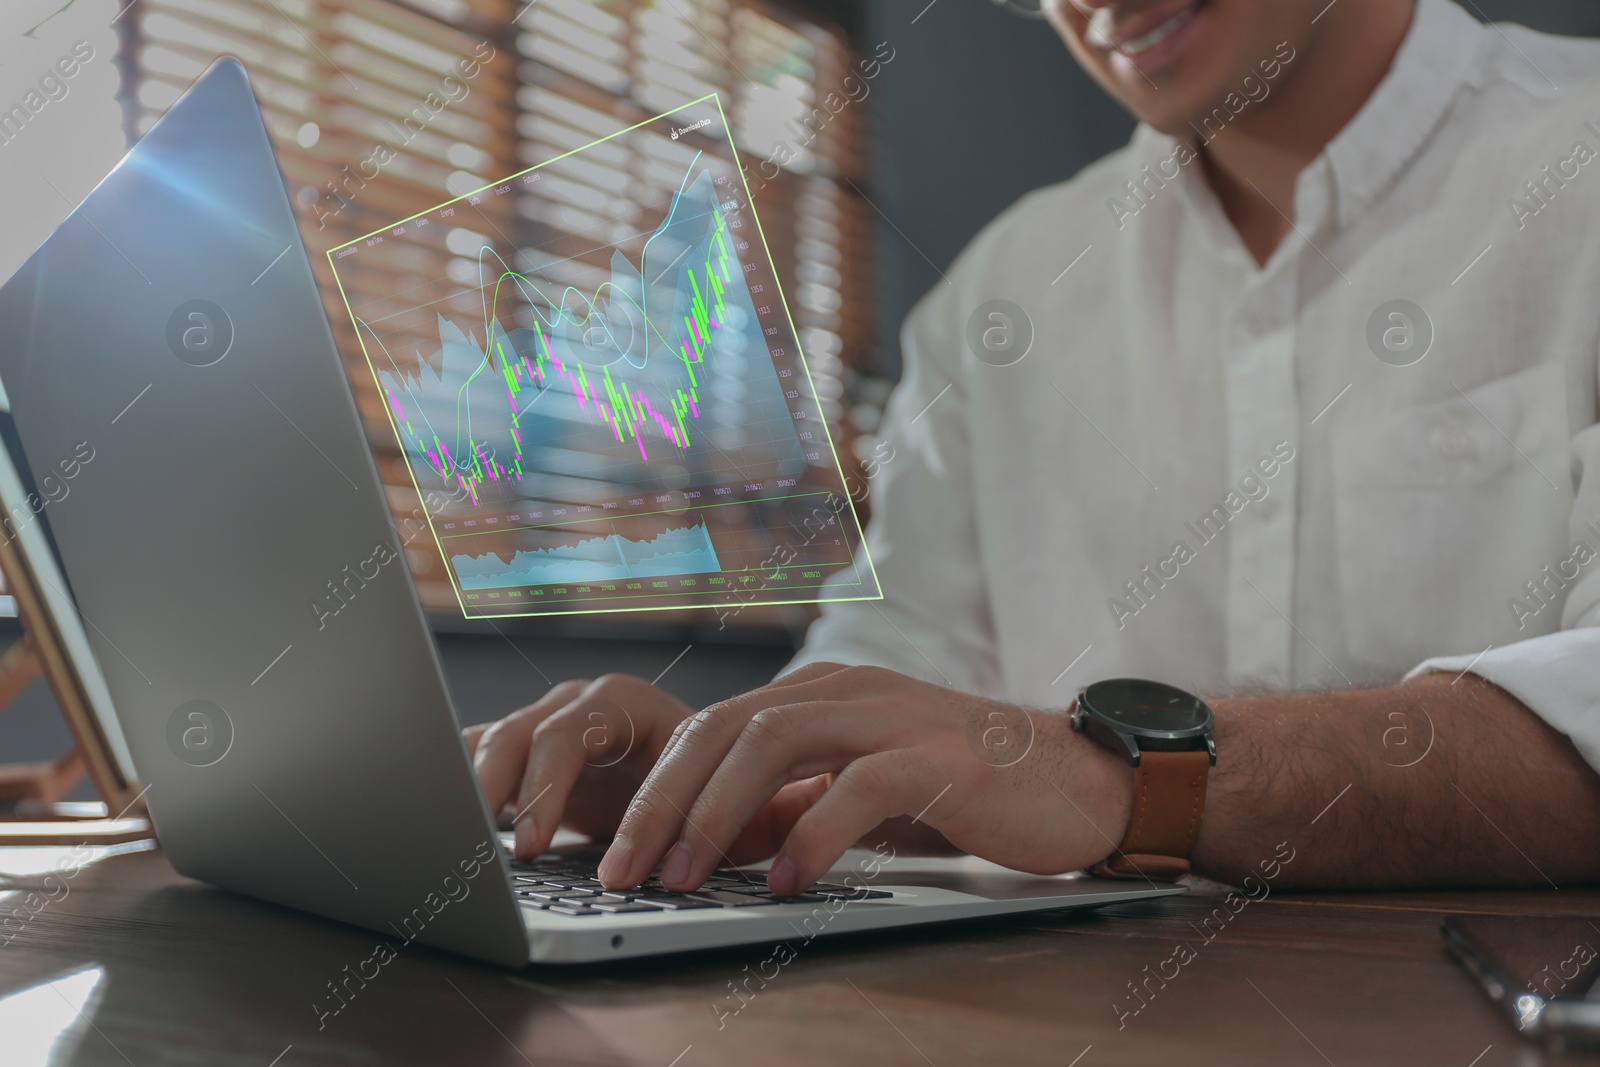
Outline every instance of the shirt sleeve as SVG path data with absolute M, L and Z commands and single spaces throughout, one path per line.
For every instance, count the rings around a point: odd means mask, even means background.
M 812 662 L 876 665 L 967 692 L 992 692 L 998 679 L 993 632 L 977 540 L 968 405 L 960 371 L 961 324 L 946 322 L 952 302 L 946 292 L 935 290 L 909 314 L 901 330 L 904 373 L 887 406 L 881 445 L 869 466 L 866 492 L 873 513 L 864 537 L 884 596 L 880 601 L 829 602 L 809 632 L 804 646 L 782 674 Z
M 1572 450 L 1579 486 L 1569 528 L 1573 547 L 1587 546 L 1589 560 L 1567 591 L 1559 631 L 1477 653 L 1428 659 L 1406 674 L 1407 680 L 1429 671 L 1470 672 L 1489 681 L 1511 694 L 1555 729 L 1568 736 L 1590 766 L 1600 772 L 1600 425 L 1590 425 L 1572 437 Z

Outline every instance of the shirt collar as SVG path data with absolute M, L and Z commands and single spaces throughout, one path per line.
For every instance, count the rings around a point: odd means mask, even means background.
M 1334 204 L 1339 225 L 1349 225 L 1361 211 L 1386 190 L 1404 168 L 1420 153 L 1462 88 L 1471 81 L 1482 62 L 1491 32 L 1450 0 L 1419 0 L 1412 24 L 1389 71 L 1357 114 L 1324 149 L 1335 187 Z

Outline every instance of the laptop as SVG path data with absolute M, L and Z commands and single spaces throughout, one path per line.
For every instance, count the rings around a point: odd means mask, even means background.
M 213 64 L 0 290 L 0 372 L 26 465 L 41 471 L 91 447 L 96 457 L 42 513 L 163 847 L 176 871 L 205 883 L 369 929 L 394 951 L 415 942 L 507 967 L 602 960 L 1119 902 L 1183 892 L 1178 886 L 1014 874 L 976 860 L 925 862 L 876 853 L 855 857 L 802 898 L 772 898 L 758 872 L 724 869 L 699 894 L 670 894 L 651 881 L 633 893 L 607 897 L 594 879 L 595 846 L 556 850 L 531 863 L 514 863 L 481 793 L 276 161 L 244 68 L 230 57 Z M 336 616 L 307 609 L 333 582 L 346 591 Z

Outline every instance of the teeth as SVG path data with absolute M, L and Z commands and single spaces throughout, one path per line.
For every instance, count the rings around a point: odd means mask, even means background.
M 1139 37 L 1127 40 L 1114 48 L 1126 55 L 1136 55 L 1153 47 L 1187 22 L 1194 13 L 1195 8 L 1191 6 Z

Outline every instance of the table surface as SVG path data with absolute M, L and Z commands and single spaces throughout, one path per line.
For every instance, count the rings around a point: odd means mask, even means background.
M 1600 892 L 1590 890 L 1337 895 L 1272 894 L 1199 931 L 1200 921 L 1223 905 L 1223 887 L 1203 885 L 1184 898 L 812 941 L 743 1003 L 729 992 L 771 954 L 760 945 L 641 961 L 505 972 L 413 945 L 319 1026 L 315 1004 L 328 998 L 327 982 L 369 957 L 374 937 L 362 931 L 203 886 L 176 875 L 158 850 L 106 858 L 82 870 L 0 950 L 0 1063 L 294 1067 L 313 1064 L 632 1065 L 691 1067 L 714 1064 L 1038 1065 L 1092 1067 L 1127 1064 L 1503 1067 L 1566 1062 L 1521 1039 L 1445 951 L 1437 929 L 1443 913 L 1600 914 Z M 1150 991 L 1135 1001 L 1129 983 Z

